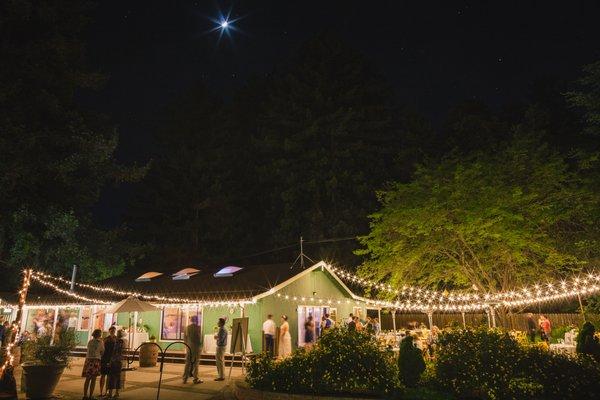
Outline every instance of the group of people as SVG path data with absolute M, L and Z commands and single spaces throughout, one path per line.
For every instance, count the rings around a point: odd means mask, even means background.
M 367 317 L 363 324 L 363 322 L 359 317 L 354 315 L 350 313 L 346 323 L 349 330 L 363 331 L 364 330 L 375 335 L 379 334 L 381 331 L 381 326 L 378 318 Z
M 3 320 L 0 316 L 0 347 L 3 347 L 7 345 L 10 340 L 11 334 L 11 330 L 9 321 L 7 321 Z
M 186 359 L 182 381 L 185 385 L 189 378 L 192 378 L 194 384 L 203 383 L 198 374 L 198 365 L 200 360 L 201 344 L 201 330 L 199 325 L 197 316 L 190 317 L 190 323 L 186 328 L 184 334 L 184 341 L 186 349 Z M 217 324 L 218 328 L 214 336 L 216 343 L 216 349 L 215 360 L 217 371 L 217 377 L 213 380 L 222 382 L 225 378 L 224 372 L 225 368 L 225 362 L 224 358 L 226 350 L 228 333 L 225 327 L 226 318 L 220 317 Z
M 535 342 L 536 337 L 537 333 L 539 333 L 541 340 L 547 343 L 551 342 L 551 334 L 552 328 L 550 320 L 544 315 L 540 315 L 536 324 L 536 322 L 532 313 L 527 313 L 527 333 L 530 341 Z
M 278 342 L 276 333 L 277 327 L 273 319 L 273 315 L 269 314 L 263 324 L 262 329 L 265 341 L 265 351 L 274 357 L 276 345 L 277 345 L 277 355 L 280 359 L 291 355 L 292 351 L 291 336 L 287 315 L 282 315 L 279 330 L 279 337 Z M 304 347 L 309 348 L 313 346 L 318 338 L 328 330 L 334 328 L 336 323 L 331 317 L 329 313 L 324 313 L 318 323 L 312 314 L 308 315 L 304 323 Z M 381 331 L 381 327 L 378 318 L 374 318 L 368 317 L 364 322 L 358 317 L 350 313 L 346 324 L 349 330 L 355 330 L 360 331 L 365 330 L 375 335 Z
M 277 344 L 278 355 L 282 358 L 289 356 L 292 352 L 292 348 L 291 337 L 287 315 L 282 315 L 279 335 L 279 340 Z M 263 324 L 262 329 L 265 339 L 265 346 L 266 352 L 272 356 L 275 354 L 276 326 L 272 314 L 269 314 Z
M 108 335 L 102 340 L 102 331 L 96 328 L 92 333 L 92 338 L 87 345 L 87 352 L 81 376 L 85 378 L 84 387 L 84 399 L 92 399 L 95 388 L 97 376 L 100 376 L 100 397 L 115 399 L 119 398 L 119 390 L 123 388 L 125 377 L 123 362 L 124 352 L 127 347 L 124 330 L 116 330 L 115 326 L 111 326 L 108 331 Z M 106 393 L 104 391 L 106 383 Z

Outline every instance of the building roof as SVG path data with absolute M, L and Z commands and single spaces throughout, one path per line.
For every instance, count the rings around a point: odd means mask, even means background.
M 225 267 L 232 266 L 206 267 L 193 267 L 200 271 L 186 270 L 189 275 L 188 279 L 173 279 L 177 273 L 182 273 L 183 267 L 168 270 L 164 270 L 140 272 L 131 272 L 99 282 L 95 282 L 93 286 L 109 288 L 125 292 L 134 292 L 142 294 L 194 300 L 198 302 L 256 300 L 266 296 L 296 280 L 305 274 L 318 268 L 325 268 L 348 293 L 352 298 L 357 298 L 335 274 L 327 268 L 327 264 L 322 261 L 302 270 L 296 265 L 292 269 L 290 263 L 282 264 L 256 265 L 248 266 L 239 265 L 242 269 L 227 268 L 221 277 L 215 275 Z M 52 289 L 35 282 L 31 285 L 27 300 L 28 305 L 92 304 L 97 302 L 88 302 L 76 299 L 66 294 L 58 293 Z M 124 296 L 106 292 L 99 292 L 77 285 L 75 291 L 77 295 L 112 303 L 122 300 Z M 143 275 L 153 276 L 147 272 L 159 272 L 162 274 L 147 279 L 135 280 Z M 63 283 L 62 288 L 67 288 Z

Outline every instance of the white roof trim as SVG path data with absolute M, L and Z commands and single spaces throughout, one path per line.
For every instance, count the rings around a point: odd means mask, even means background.
M 275 286 L 269 290 L 263 293 L 257 295 L 252 298 L 253 302 L 273 294 L 278 291 L 311 272 L 319 268 L 323 268 L 341 285 L 344 290 L 348 292 L 353 299 L 358 300 L 363 300 L 363 298 L 354 294 L 342 280 L 330 269 L 328 264 L 324 261 L 319 261 L 319 262 L 306 269 L 283 282 Z

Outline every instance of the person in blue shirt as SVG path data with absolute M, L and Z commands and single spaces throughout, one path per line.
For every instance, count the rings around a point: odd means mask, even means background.
M 225 328 L 225 318 L 219 318 L 218 323 L 219 330 L 215 336 L 216 342 L 216 364 L 218 375 L 215 381 L 222 381 L 225 379 L 224 374 L 224 358 L 227 342 L 227 336 L 228 334 Z

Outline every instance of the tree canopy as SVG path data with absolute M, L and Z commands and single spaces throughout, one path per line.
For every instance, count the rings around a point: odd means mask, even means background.
M 440 288 L 467 287 L 474 285 L 486 291 L 510 290 L 520 284 L 535 282 L 543 278 L 560 276 L 582 268 L 590 261 L 598 258 L 600 195 L 583 177 L 578 169 L 570 165 L 563 155 L 553 151 L 540 140 L 540 135 L 517 127 L 512 133 L 512 139 L 504 145 L 467 156 L 448 156 L 439 163 L 420 166 L 412 182 L 396 184 L 392 189 L 380 193 L 381 209 L 371 217 L 371 232 L 361 239 L 364 248 L 358 252 L 369 257 L 360 270 L 364 274 L 381 279 L 386 278 L 396 283 L 415 282 Z
M 3 61 L 0 70 L 0 189 L 0 270 L 8 279 L 2 282 L 8 284 L 19 279 L 18 271 L 29 264 L 57 272 L 66 272 L 74 264 L 80 264 L 85 277 L 101 277 L 122 270 L 124 261 L 117 255 L 114 246 L 110 252 L 101 251 L 102 246 L 108 247 L 118 232 L 101 232 L 90 225 L 90 209 L 96 202 L 104 185 L 139 178 L 144 170 L 120 166 L 115 160 L 114 154 L 118 141 L 115 131 L 103 116 L 84 112 L 75 102 L 75 95 L 80 91 L 98 88 L 104 77 L 88 69 L 84 62 L 81 32 L 87 21 L 88 2 L 75 1 L 5 1 L 0 7 L 0 57 Z

